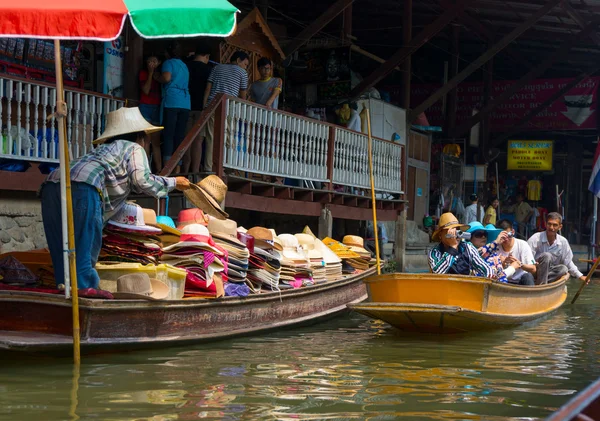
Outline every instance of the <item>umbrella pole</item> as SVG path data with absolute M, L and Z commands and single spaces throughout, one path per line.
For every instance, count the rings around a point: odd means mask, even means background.
M 366 110 L 368 133 L 368 146 L 369 168 L 369 172 L 371 188 L 372 207 L 373 217 L 373 225 L 375 240 L 376 259 L 377 275 L 381 274 L 380 256 L 377 220 L 376 200 L 375 195 L 375 190 L 373 170 L 372 142 L 371 126 L 370 117 L 370 113 L 369 109 Z
M 65 277 L 70 280 L 70 290 L 72 299 L 74 364 L 80 365 L 80 337 L 79 314 L 76 261 L 72 199 L 70 173 L 66 173 L 70 167 L 70 163 L 68 143 L 66 136 L 66 124 L 63 107 L 64 99 L 64 90 L 62 64 L 60 50 L 60 40 L 54 40 L 55 58 L 56 85 L 58 133 L 59 137 L 61 188 L 61 204 L 63 239 L 64 255 L 68 257 L 68 265 L 64 266 Z M 65 285 L 65 293 L 68 298 L 69 285 Z

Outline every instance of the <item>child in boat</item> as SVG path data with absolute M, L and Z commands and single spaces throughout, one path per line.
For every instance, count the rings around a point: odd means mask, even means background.
M 438 228 L 434 233 L 432 237 L 433 241 L 440 241 L 439 245 L 430 250 L 428 258 L 430 268 L 433 273 L 442 274 L 472 275 L 493 278 L 493 270 L 480 255 L 475 247 L 470 243 L 461 240 L 458 235 L 457 229 L 463 231 L 467 230 L 470 226 L 460 224 L 455 216 L 451 213 L 444 213 L 440 218 Z

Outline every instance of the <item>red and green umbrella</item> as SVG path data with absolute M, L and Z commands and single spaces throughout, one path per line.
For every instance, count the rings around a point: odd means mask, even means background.
M 48 1 L 37 0 L 0 0 L 0 36 L 25 37 L 63 40 L 67 39 L 109 41 L 117 38 L 121 32 L 126 18 L 130 17 L 132 25 L 143 38 L 156 38 L 210 36 L 224 37 L 231 35 L 235 29 L 237 8 L 224 0 L 55 0 Z

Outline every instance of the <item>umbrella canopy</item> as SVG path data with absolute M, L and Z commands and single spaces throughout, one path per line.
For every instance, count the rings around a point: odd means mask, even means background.
M 16 1 L 0 0 L 0 36 L 30 37 L 34 38 L 108 41 L 116 39 L 121 32 L 126 18 L 129 14 L 134 29 L 144 38 L 165 38 L 207 36 L 218 36 L 223 37 L 231 35 L 235 29 L 237 8 L 224 0 L 82 0 L 76 2 L 72 0 L 22 0 Z

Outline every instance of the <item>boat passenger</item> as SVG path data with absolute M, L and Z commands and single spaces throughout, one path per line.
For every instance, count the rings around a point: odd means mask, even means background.
M 98 289 L 100 279 L 94 267 L 101 251 L 103 226 L 121 209 L 130 193 L 142 193 L 158 198 L 166 197 L 172 189 L 185 190 L 191 186 L 186 177 L 162 177 L 151 174 L 149 163 L 144 148 L 149 134 L 160 131 L 162 127 L 154 126 L 146 121 L 138 108 L 123 108 L 107 113 L 105 130 L 93 143 L 98 146 L 87 154 L 72 162 L 70 170 L 77 269 L 77 284 L 80 289 L 89 288 Z M 44 229 L 53 265 L 57 286 L 64 285 L 63 249 L 62 234 L 60 174 L 58 168 L 48 176 L 41 189 L 42 213 Z
M 471 223 L 467 232 L 471 234 L 470 241 L 477 249 L 480 255 L 490 267 L 493 273 L 493 279 L 503 283 L 508 283 L 508 277 L 512 275 L 519 266 L 517 261 L 505 268 L 498 252 L 502 245 L 508 238 L 508 234 L 499 229 L 495 228 L 491 224 L 485 227 L 479 222 L 476 221 Z
M 508 277 L 509 283 L 517 283 L 520 285 L 527 285 L 531 286 L 535 285 L 535 275 L 537 269 L 531 248 L 527 242 L 521 239 L 515 238 L 515 231 L 512 222 L 506 219 L 502 219 L 497 223 L 497 227 L 503 230 L 507 235 L 506 241 L 502 242 L 498 252 L 503 261 L 503 267 L 507 268 L 517 263 L 518 267 L 514 273 Z
M 493 278 L 493 273 L 492 269 L 479 254 L 476 248 L 470 243 L 462 241 L 459 237 L 457 230 L 465 231 L 470 227 L 467 225 L 460 224 L 455 216 L 451 213 L 445 213 L 440 217 L 438 229 L 434 232 L 432 237 L 433 241 L 440 241 L 439 245 L 431 249 L 429 253 L 428 259 L 431 271 L 438 274 L 447 274 L 472 275 Z
M 532 250 L 537 263 L 536 280 L 537 285 L 547 284 L 556 281 L 568 273 L 573 277 L 578 278 L 584 282 L 587 278 L 581 273 L 573 261 L 573 254 L 570 245 L 566 238 L 558 234 L 562 227 L 562 216 L 558 213 L 552 212 L 547 215 L 546 231 L 535 234 L 529 238 L 528 243 Z

